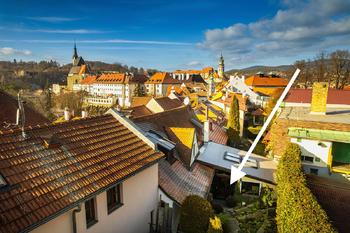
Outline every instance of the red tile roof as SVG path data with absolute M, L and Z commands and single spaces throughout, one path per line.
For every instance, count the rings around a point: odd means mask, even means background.
M 213 122 L 212 123 L 212 130 L 209 131 L 209 140 L 216 143 L 224 145 L 226 145 L 228 139 L 228 135 L 227 134 L 220 126 Z
M 277 86 L 286 87 L 288 84 L 288 80 L 285 79 L 278 76 L 273 77 L 269 76 L 260 77 L 259 75 L 255 75 L 245 79 L 245 84 L 248 86 Z
M 0 124 L 4 122 L 11 123 L 16 123 L 16 117 L 18 106 L 18 100 L 17 100 L 9 94 L 1 90 L 0 91 Z M 42 124 L 51 122 L 51 120 L 50 120 L 41 114 L 30 108 L 25 104 L 24 103 L 25 115 L 25 125 Z M 4 128 L 0 125 L 0 130 L 4 130 Z M 16 125 L 15 128 L 19 128 Z M 15 127 L 10 127 L 13 128 Z
M 214 170 L 211 168 L 201 164 L 195 162 L 194 168 L 191 174 L 180 161 L 176 160 L 171 166 L 168 161 L 164 160 L 159 162 L 159 186 L 170 196 L 177 202 L 181 205 L 188 194 L 196 194 L 200 196 L 205 198 L 209 190 L 212 178 L 214 174 Z
M 149 84 L 181 84 L 182 82 L 178 80 L 175 79 L 167 73 L 165 72 L 159 72 L 154 75 L 146 82 L 144 83 Z
M 129 110 L 133 111 L 131 113 L 134 117 L 138 117 L 147 115 L 151 115 L 152 113 L 146 106 L 142 105 L 138 106 L 125 109 L 123 110 Z
M 168 97 L 161 97 L 157 98 L 154 98 L 154 101 L 156 101 L 164 111 L 179 107 L 183 106 L 182 102 L 180 100 L 176 99 L 171 99 Z
M 290 89 L 287 95 L 284 100 L 284 102 L 295 103 L 311 103 L 312 95 L 312 89 Z M 329 89 L 328 91 L 327 104 L 339 104 L 350 105 L 350 92 L 349 90 Z
M 350 226 L 350 222 L 348 217 L 350 214 L 350 182 L 344 178 L 343 180 L 337 180 L 318 176 L 310 175 L 306 175 L 308 186 L 322 207 L 326 212 L 329 218 L 333 223 L 334 227 L 340 232 L 349 232 Z
M 128 74 L 123 73 L 121 74 L 112 74 L 102 75 L 98 77 L 95 81 L 97 83 L 143 83 L 147 81 L 148 79 L 145 75 L 141 74 L 132 74 L 134 75 Z
M 158 162 L 165 155 L 154 150 L 111 115 L 92 117 L 61 123 L 52 123 L 47 125 L 30 127 L 26 128 L 26 132 L 31 138 L 24 140 L 18 130 L 0 132 L 0 172 L 8 184 L 13 190 L 0 194 L 0 232 L 18 232 L 28 228 L 32 229 L 50 220 L 53 214 L 61 214 L 94 196 L 99 192 L 105 191 L 122 180 L 139 172 L 146 166 L 150 166 Z M 49 149 L 44 145 L 43 136 L 54 135 L 59 145 Z
M 79 73 L 80 74 L 90 74 L 90 72 L 87 66 L 86 65 L 82 65 L 80 70 Z
M 89 76 L 87 77 L 78 84 L 84 85 L 88 85 L 86 84 L 92 85 L 90 84 L 94 83 L 97 77 L 98 76 Z
M 151 97 L 134 97 L 132 103 L 131 102 L 131 107 L 134 107 L 142 105 L 147 105 L 147 103 L 153 98 Z
M 253 116 L 263 116 L 264 115 L 264 111 L 262 109 L 258 109 L 254 111 L 250 114 Z

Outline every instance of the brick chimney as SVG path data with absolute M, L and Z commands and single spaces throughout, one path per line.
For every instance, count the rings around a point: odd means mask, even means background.
M 311 110 L 310 114 L 313 115 L 324 115 L 326 114 L 326 110 L 327 98 L 328 94 L 329 84 L 325 82 L 319 82 L 321 83 L 315 82 L 313 86 L 312 96 L 311 105 Z
M 205 106 L 205 115 L 204 126 L 203 131 L 204 129 L 203 135 L 204 133 L 204 143 L 208 143 L 209 141 L 209 135 L 210 129 L 209 125 L 208 112 L 208 108 L 209 107 Z

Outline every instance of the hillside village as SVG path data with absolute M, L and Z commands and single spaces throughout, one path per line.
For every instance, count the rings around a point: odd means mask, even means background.
M 27 94 L 22 91 L 15 97 L 0 89 L 0 122 L 0 229 L 0 233 L 27 232 L 181 232 L 181 208 L 189 195 L 196 195 L 209 201 L 216 214 L 222 214 L 227 221 L 223 232 L 277 232 L 279 221 L 279 171 L 289 143 L 294 143 L 300 151 L 298 158 L 302 167 L 301 183 L 310 190 L 316 201 L 315 208 L 326 216 L 324 221 L 339 232 L 347 232 L 350 226 L 345 216 L 350 213 L 350 90 L 349 82 L 341 89 L 334 89 L 331 82 L 314 82 L 310 88 L 298 89 L 308 82 L 298 82 L 289 90 L 268 130 L 264 134 L 242 170 L 246 175 L 236 183 L 230 184 L 231 166 L 238 168 L 269 115 L 266 110 L 276 97 L 276 93 L 287 86 L 291 77 L 272 71 L 268 73 L 259 72 L 248 77 L 237 73 L 226 76 L 224 59 L 222 54 L 218 62 L 218 68 L 207 67 L 202 70 L 178 70 L 171 72 L 119 72 L 107 71 L 94 75 L 74 46 L 72 65 L 65 80 L 54 83 L 45 90 L 34 94 L 50 100 L 50 108 L 41 113 L 21 101 Z M 234 140 L 229 137 L 230 111 L 237 102 L 239 138 Z M 80 95 L 79 106 L 66 106 L 63 97 L 76 95 Z M 262 198 L 270 191 L 271 204 L 262 204 Z M 256 225 L 245 223 L 246 219 L 256 219 Z M 235 200 L 232 207 L 229 200 Z

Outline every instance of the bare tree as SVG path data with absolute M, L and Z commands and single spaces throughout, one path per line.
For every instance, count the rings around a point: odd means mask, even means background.
M 343 88 L 349 76 L 349 70 L 350 54 L 348 50 L 336 50 L 336 51 L 330 54 L 331 64 L 332 74 L 335 79 L 335 89 L 339 89 Z
M 327 59 L 328 55 L 326 51 L 325 50 L 321 50 L 314 58 L 314 74 L 315 76 L 314 81 L 321 82 L 328 80 L 329 74 L 328 67 L 328 63 Z
M 308 87 L 313 85 L 312 75 L 313 77 L 313 67 L 310 59 L 306 60 L 308 61 L 303 60 L 299 60 L 295 62 L 294 63 L 291 67 L 291 70 L 301 69 L 299 70 L 301 71 L 298 77 L 298 82 L 303 82 L 304 84 L 304 88 L 307 89 Z

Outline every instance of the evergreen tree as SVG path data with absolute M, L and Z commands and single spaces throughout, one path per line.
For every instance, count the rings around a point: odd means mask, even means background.
M 227 128 L 227 133 L 230 142 L 233 141 L 239 140 L 240 129 L 239 114 L 239 106 L 238 101 L 235 95 L 234 95 L 231 103 L 228 121 Z
M 143 92 L 140 87 L 140 85 L 141 84 L 137 83 L 133 93 L 133 97 L 143 97 L 145 96 Z
M 46 93 L 46 100 L 45 109 L 46 115 L 49 119 L 53 120 L 54 116 L 51 110 L 52 106 L 51 89 L 51 84 L 48 78 L 44 89 Z

